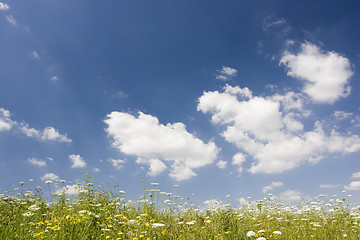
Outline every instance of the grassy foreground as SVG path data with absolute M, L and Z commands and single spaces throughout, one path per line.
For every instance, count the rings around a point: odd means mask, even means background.
M 6 193 L 0 196 L 0 239 L 129 239 L 133 240 L 148 239 L 254 239 L 262 240 L 267 239 L 360 239 L 360 211 L 359 206 L 346 205 L 345 199 L 332 201 L 325 204 L 321 202 L 321 197 L 312 202 L 307 202 L 291 207 L 285 206 L 270 197 L 261 201 L 249 203 L 239 208 L 234 208 L 214 201 L 214 206 L 209 209 L 198 209 L 184 202 L 174 193 L 168 193 L 155 189 L 145 190 L 143 197 L 136 201 L 129 201 L 125 200 L 123 191 L 119 191 L 116 187 L 112 190 L 102 190 L 102 186 L 94 187 L 89 176 L 83 185 L 78 185 L 78 194 L 71 197 L 63 193 L 52 194 L 52 199 L 47 201 L 43 197 L 41 192 L 38 188 L 34 193 L 25 190 L 22 182 L 20 188 L 12 192 L 13 197 Z

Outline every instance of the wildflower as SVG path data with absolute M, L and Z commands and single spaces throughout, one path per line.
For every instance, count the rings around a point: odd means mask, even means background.
M 262 237 L 260 237 L 255 240 L 266 240 L 266 238 Z
M 21 185 L 23 185 L 25 183 L 21 181 L 20 184 Z
M 265 233 L 265 230 L 260 230 L 256 233 Z
M 151 183 L 151 185 L 155 186 L 159 185 L 159 183 Z
M 25 213 L 21 214 L 24 216 L 31 216 L 35 214 L 31 212 L 27 212 Z
M 27 180 L 31 182 L 35 180 L 32 179 Z
M 165 226 L 165 224 L 159 223 L 153 223 L 152 226 L 154 228 L 161 227 Z
M 279 231 L 274 231 L 273 234 L 278 235 L 280 235 L 283 234 Z
M 256 235 L 257 234 L 253 231 L 249 231 L 247 234 L 247 237 L 252 237 Z
M 194 220 L 193 220 L 189 222 L 186 222 L 187 225 L 194 225 L 196 221 Z
M 45 184 L 51 184 L 53 182 L 49 180 L 47 180 L 46 182 L 45 180 Z

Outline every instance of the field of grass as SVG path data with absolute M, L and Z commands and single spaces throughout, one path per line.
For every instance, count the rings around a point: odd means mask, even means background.
M 102 186 L 93 186 L 91 177 L 87 177 L 83 185 L 78 185 L 78 194 L 71 196 L 59 193 L 51 195 L 51 199 L 44 199 L 41 189 L 37 189 L 33 192 L 26 191 L 26 183 L 20 183 L 19 188 L 0 195 L 0 239 L 129 239 L 133 240 L 150 239 L 254 239 L 262 240 L 267 239 L 360 239 L 360 208 L 346 203 L 345 199 L 338 199 L 323 203 L 320 196 L 312 201 L 304 202 L 294 206 L 286 206 L 268 196 L 263 200 L 249 203 L 237 208 L 228 205 L 218 204 L 209 209 L 199 208 L 182 201 L 175 193 L 176 185 L 173 193 L 161 192 L 155 182 L 152 189 L 145 190 L 143 196 L 135 201 L 126 200 L 124 192 L 119 190 L 115 187 L 111 190 L 104 191 Z M 48 182 L 49 186 L 54 183 Z

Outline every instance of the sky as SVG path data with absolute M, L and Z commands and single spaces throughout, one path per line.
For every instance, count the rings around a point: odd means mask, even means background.
M 24 187 L 31 190 L 40 185 L 47 192 L 46 181 L 66 180 L 64 184 L 50 185 L 53 192 L 61 192 L 66 184 L 70 195 L 74 193 L 73 185 L 83 183 L 86 172 L 94 178 L 95 184 L 104 184 L 109 188 L 117 184 L 128 199 L 136 200 L 155 181 L 163 191 L 172 191 L 174 185 L 179 185 L 177 192 L 181 197 L 190 198 L 195 204 L 202 204 L 208 200 L 226 201 L 230 198 L 236 206 L 250 199 L 261 199 L 269 193 L 283 202 L 294 202 L 324 194 L 329 198 L 345 198 L 351 202 L 360 202 L 360 28 L 360 3 L 356 1 L 254 1 L 184 0 L 84 1 L 0 0 L 0 192 L 11 190 L 24 182 Z

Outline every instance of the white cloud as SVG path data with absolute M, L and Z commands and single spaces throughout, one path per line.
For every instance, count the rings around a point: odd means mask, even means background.
M 122 168 L 124 163 L 125 163 L 125 160 L 117 159 L 119 160 L 111 158 L 107 160 L 109 161 L 107 162 L 110 162 L 114 168 L 115 167 L 116 169 L 120 169 Z
M 344 186 L 345 190 L 352 190 L 359 191 L 360 189 L 360 181 L 354 181 L 352 182 L 348 185 Z
M 246 205 L 250 202 L 248 200 L 242 197 L 243 198 L 238 199 L 241 206 L 242 205 Z
M 0 2 L 0 9 L 1 11 L 5 11 L 9 10 L 9 6 L 7 4 Z
M 50 157 L 45 158 L 49 161 L 53 161 L 54 159 L 51 157 Z
M 283 192 L 277 196 L 275 196 L 275 198 L 285 202 L 292 202 L 299 201 L 303 199 L 311 199 L 307 196 L 303 195 L 304 194 L 299 191 L 295 190 L 288 190 L 284 192 Z
M 12 128 L 14 128 L 25 134 L 26 136 L 36 138 L 45 141 L 51 141 L 68 142 L 72 142 L 72 140 L 68 138 L 66 134 L 64 135 L 60 134 L 55 128 L 49 126 L 45 128 L 42 130 L 38 130 L 34 128 L 29 127 L 29 125 L 25 122 L 17 123 L 19 122 L 13 121 L 11 119 L 11 115 L 10 111 L 2 108 L 0 108 L 0 131 L 8 131 Z
M 0 109 L 0 132 L 3 131 L 9 131 L 11 129 L 14 124 L 11 120 L 10 116 L 10 112 L 8 110 L 1 108 Z
M 238 169 L 237 170 L 239 174 L 243 172 L 242 164 L 246 161 L 246 157 L 245 155 L 241 153 L 238 153 L 234 155 L 232 159 L 232 164 L 237 166 Z
M 40 60 L 40 57 L 37 51 L 35 50 L 33 50 L 33 51 L 29 53 L 29 56 L 34 59 Z
M 178 180 L 185 180 L 197 174 L 192 170 L 212 163 L 216 158 L 219 150 L 213 142 L 205 143 L 191 134 L 187 132 L 184 124 L 179 122 L 172 124 L 169 123 L 165 125 L 161 124 L 157 118 L 140 112 L 137 118 L 129 113 L 118 112 L 113 112 L 106 117 L 105 123 L 109 126 L 105 129 L 109 136 L 113 138 L 113 147 L 117 148 L 122 152 L 128 155 L 132 155 L 138 157 L 137 162 L 141 164 L 150 164 L 150 174 L 155 175 L 163 171 L 165 163 L 170 164 L 170 176 Z
M 288 22 L 283 18 L 279 18 L 272 16 L 267 16 L 264 20 L 263 25 L 263 29 L 264 31 L 268 31 L 272 28 L 278 26 L 283 26 Z
M 333 118 L 334 116 L 335 120 L 340 121 L 350 118 L 353 116 L 353 113 L 349 113 L 342 111 L 335 111 L 333 114 Z
M 149 165 L 149 170 L 148 175 L 151 176 L 155 176 L 160 174 L 167 169 L 166 163 L 165 165 L 161 160 L 157 159 L 150 159 L 138 158 L 136 161 L 136 163 L 141 164 L 145 164 Z
M 225 169 L 227 165 L 227 162 L 222 160 L 219 160 L 216 164 L 218 168 L 223 169 Z
M 328 184 L 322 184 L 321 183 L 320 188 L 335 188 L 339 186 L 340 185 Z
M 11 24 L 15 26 L 16 26 L 16 22 L 15 18 L 11 15 L 7 15 L 6 18 L 7 21 Z
M 46 161 L 42 160 L 39 160 L 35 158 L 29 158 L 28 161 L 30 163 L 33 165 L 35 165 L 41 167 L 46 166 Z
M 357 172 L 352 174 L 352 178 L 360 178 L 360 172 Z
M 42 131 L 41 135 L 41 139 L 45 141 L 49 140 L 53 141 L 66 142 L 72 142 L 72 140 L 67 137 L 65 133 L 65 135 L 60 134 L 57 130 L 52 127 L 47 127 Z
M 117 98 L 127 98 L 128 96 L 129 95 L 124 92 L 120 90 L 120 91 L 117 92 L 116 95 Z
M 284 186 L 284 183 L 280 181 L 274 181 L 269 185 L 264 187 L 263 190 L 265 192 L 272 190 L 274 188 L 280 187 Z
M 316 163 L 329 153 L 352 153 L 360 150 L 360 139 L 358 135 L 353 135 L 350 133 L 344 134 L 332 129 L 325 131 L 322 122 L 314 122 L 314 129 L 310 131 L 304 131 L 302 121 L 310 115 L 310 112 L 304 109 L 304 104 L 303 95 L 292 92 L 281 95 L 277 94 L 269 97 L 263 97 L 253 96 L 250 90 L 246 88 L 234 87 L 226 85 L 223 92 L 216 91 L 204 92 L 198 101 L 197 111 L 213 114 L 211 120 L 213 124 L 224 125 L 225 129 L 222 134 L 226 141 L 233 143 L 242 151 L 244 151 L 253 158 L 254 162 L 248 171 L 252 173 L 280 173 L 297 167 L 307 162 L 312 163 Z
M 74 195 L 79 194 L 79 193 L 81 189 L 79 185 L 77 184 L 73 184 L 75 185 L 67 185 L 59 189 L 55 192 L 55 194 L 59 194 Z
M 82 168 L 86 167 L 86 163 L 83 158 L 79 155 L 69 155 L 69 158 L 72 162 L 72 164 L 71 168 Z
M 221 73 L 216 76 L 217 79 L 223 80 L 225 81 L 230 79 L 231 78 L 236 76 L 238 71 L 235 69 L 229 67 L 223 66 L 221 71 L 219 72 Z
M 59 180 L 59 176 L 58 176 L 53 173 L 48 173 L 44 174 L 41 178 L 42 181 L 52 180 L 53 181 Z
M 64 135 L 60 134 L 55 128 L 51 127 L 47 127 L 42 130 L 39 130 L 29 127 L 28 124 L 23 122 L 24 123 L 18 124 L 18 126 L 19 130 L 29 137 L 33 137 L 44 141 L 51 141 L 68 142 L 72 142 L 72 140 L 68 138 L 66 134 Z
M 279 62 L 288 68 L 288 75 L 304 81 L 304 85 L 303 92 L 310 96 L 313 101 L 319 103 L 332 103 L 342 97 L 347 97 L 350 93 L 350 88 L 348 84 L 350 78 L 353 74 L 350 68 L 350 62 L 347 58 L 340 55 L 335 52 L 324 52 L 319 47 L 308 42 L 301 44 L 301 51 L 296 55 L 290 53 L 286 51 Z
M 95 168 L 92 169 L 93 172 L 100 172 L 100 169 L 95 167 Z
M 54 82 L 55 82 L 59 80 L 59 77 L 55 76 L 53 76 L 49 79 Z

